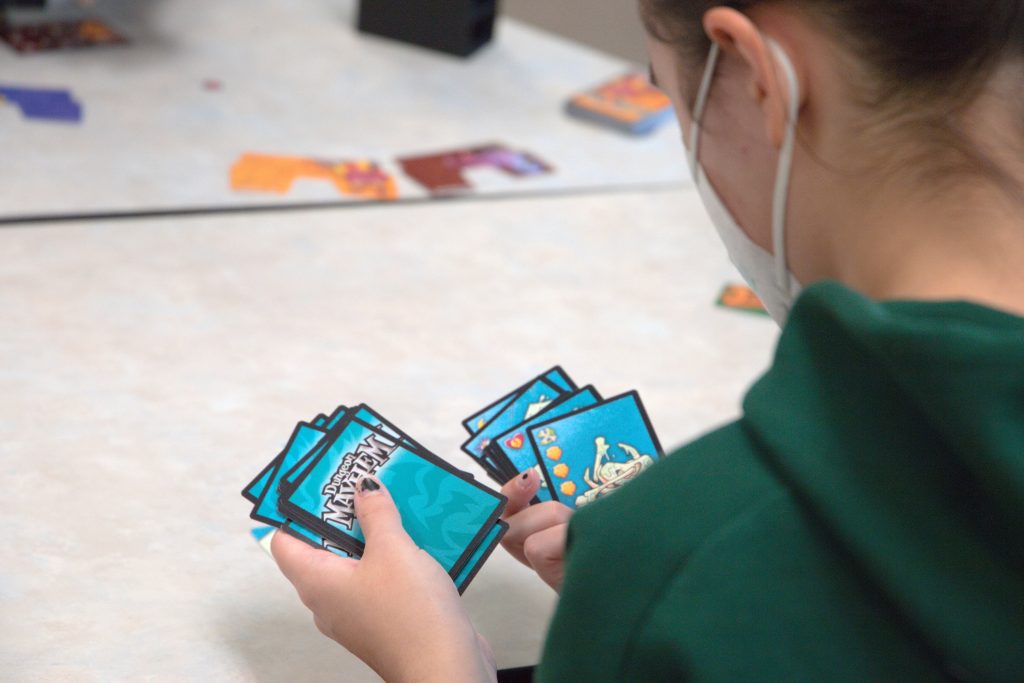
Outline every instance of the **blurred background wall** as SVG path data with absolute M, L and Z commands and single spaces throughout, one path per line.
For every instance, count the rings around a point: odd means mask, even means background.
M 638 17 L 636 0 L 502 0 L 502 12 L 582 43 L 645 65 L 647 61 L 644 44 L 644 35 Z

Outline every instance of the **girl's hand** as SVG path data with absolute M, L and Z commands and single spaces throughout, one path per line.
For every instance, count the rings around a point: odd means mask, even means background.
M 505 484 L 501 492 L 509 498 L 503 518 L 511 525 L 501 543 L 508 552 L 521 562 L 534 569 L 541 579 L 555 590 L 559 592 L 564 574 L 564 559 L 568 522 L 574 510 L 563 504 L 551 501 L 531 506 L 530 502 L 536 494 L 540 486 L 540 474 L 531 468 Z
M 356 486 L 355 511 L 366 539 L 366 550 L 361 560 L 347 559 L 313 547 L 285 533 L 275 533 L 270 548 L 281 570 L 295 587 L 302 602 L 312 611 L 317 628 L 361 659 L 388 682 L 422 681 L 495 681 L 496 667 L 489 646 L 476 632 L 462 606 L 458 593 L 448 573 L 428 554 L 417 547 L 402 527 L 400 516 L 389 494 L 375 478 L 365 478 Z

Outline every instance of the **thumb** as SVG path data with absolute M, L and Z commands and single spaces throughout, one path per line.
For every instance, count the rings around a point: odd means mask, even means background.
M 501 518 L 506 519 L 528 507 L 535 496 L 540 487 L 540 474 L 532 468 L 521 473 L 502 487 L 501 493 L 509 499 Z
M 378 539 L 389 537 L 409 538 L 401 524 L 401 516 L 392 498 L 387 490 L 375 476 L 365 476 L 356 485 L 355 512 L 366 541 L 367 548 L 378 543 Z M 385 542 L 394 543 L 393 539 Z

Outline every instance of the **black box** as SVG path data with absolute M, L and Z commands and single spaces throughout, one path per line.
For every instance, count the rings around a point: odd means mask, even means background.
M 497 0 L 360 0 L 358 22 L 358 30 L 395 39 L 458 56 L 468 56 L 487 43 L 492 39 L 497 10 Z
M 46 8 L 47 0 L 0 0 L 0 9 L 5 9 L 9 8 L 14 9 L 26 8 L 39 9 Z

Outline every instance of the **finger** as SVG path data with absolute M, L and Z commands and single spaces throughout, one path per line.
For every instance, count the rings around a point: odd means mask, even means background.
M 336 576 L 336 572 L 349 570 L 354 562 L 317 549 L 287 533 L 278 531 L 274 533 L 271 543 L 271 553 L 283 574 L 295 587 L 306 606 L 316 593 L 316 588 L 329 576 Z
M 521 473 L 501 487 L 501 493 L 508 498 L 508 502 L 501 518 L 506 519 L 518 513 L 529 506 L 531 501 L 535 496 L 540 486 L 540 474 L 531 468 Z
M 366 541 L 367 549 L 380 543 L 393 544 L 405 539 L 411 542 L 402 525 L 400 514 L 388 491 L 375 476 L 365 476 L 356 485 L 355 512 Z
M 550 527 L 566 524 L 573 513 L 572 509 L 558 502 L 550 501 L 532 506 L 515 515 L 508 520 L 509 528 L 502 541 L 510 545 L 522 546 L 529 537 Z
M 564 524 L 547 528 L 529 537 L 524 544 L 524 553 L 530 564 L 541 578 L 556 591 L 560 589 L 564 572 L 564 555 L 568 524 Z

